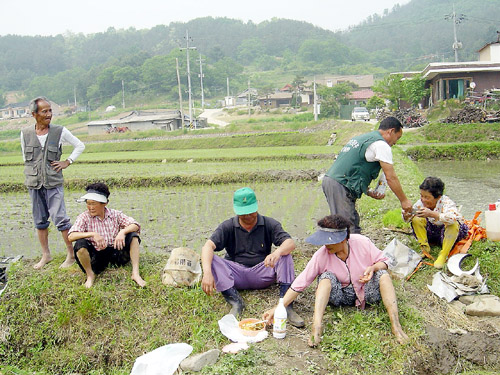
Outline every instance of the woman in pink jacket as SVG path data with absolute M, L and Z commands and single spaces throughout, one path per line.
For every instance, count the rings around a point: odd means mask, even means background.
M 329 215 L 318 221 L 319 228 L 314 234 L 307 238 L 306 242 L 321 246 L 315 253 L 304 270 L 294 281 L 284 297 L 284 305 L 286 306 L 295 300 L 299 294 L 318 277 L 312 331 L 308 344 L 314 348 L 321 340 L 323 316 L 328 303 L 334 306 L 356 306 L 363 309 L 366 303 L 375 304 L 382 300 L 388 312 L 391 323 L 392 331 L 399 343 L 405 343 L 408 339 L 400 324 L 395 293 L 391 278 L 387 272 L 387 259 L 379 249 L 373 244 L 369 238 L 359 234 L 349 234 L 350 221 L 339 215 Z M 272 324 L 275 308 L 264 312 L 263 318 Z

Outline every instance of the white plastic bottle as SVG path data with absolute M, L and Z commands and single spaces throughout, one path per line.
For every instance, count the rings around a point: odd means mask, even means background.
M 384 173 L 382 173 L 379 179 L 376 187 L 374 190 L 375 193 L 380 194 L 385 194 L 385 193 L 387 186 L 387 181 Z
M 285 338 L 286 334 L 286 330 L 287 312 L 283 302 L 283 298 L 279 298 L 279 303 L 274 313 L 273 334 L 275 338 L 281 339 Z

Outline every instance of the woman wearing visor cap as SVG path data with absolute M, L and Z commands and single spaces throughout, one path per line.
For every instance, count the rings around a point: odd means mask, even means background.
M 318 221 L 319 228 L 311 237 L 306 238 L 306 242 L 321 246 L 314 254 L 304 270 L 294 281 L 284 297 L 284 305 L 286 306 L 297 298 L 297 296 L 318 277 L 318 284 L 316 293 L 312 332 L 308 342 L 309 346 L 314 347 L 321 341 L 323 315 L 328 304 L 335 306 L 356 306 L 363 309 L 366 303 L 375 304 L 382 300 L 388 312 L 391 324 L 392 331 L 399 343 L 404 343 L 409 339 L 402 329 L 399 320 L 396 297 L 390 276 L 387 272 L 387 259 L 379 249 L 373 244 L 369 238 L 359 234 L 349 234 L 350 221 L 339 215 L 329 215 Z M 274 308 L 264 313 L 263 318 L 272 323 Z

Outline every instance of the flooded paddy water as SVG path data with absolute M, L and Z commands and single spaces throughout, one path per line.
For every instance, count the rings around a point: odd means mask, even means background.
M 226 185 L 169 187 L 164 189 L 156 188 L 132 189 L 113 189 L 109 206 L 121 210 L 135 218 L 142 226 L 142 245 L 144 250 L 163 253 L 180 246 L 186 246 L 198 250 L 220 222 L 234 215 L 232 208 L 232 193 L 242 184 L 228 184 Z M 276 218 L 295 239 L 301 240 L 313 230 L 316 220 L 329 212 L 319 182 L 314 181 L 256 182 L 249 185 L 256 191 L 259 202 L 259 213 Z M 485 211 L 488 204 L 500 200 L 500 161 L 426 161 L 417 163 L 423 175 L 440 177 L 446 184 L 445 192 L 460 206 L 466 219 L 471 219 L 476 211 Z M 9 256 L 22 255 L 28 258 L 37 258 L 40 253 L 40 247 L 32 221 L 30 200 L 27 192 L 8 194 L 4 196 L 4 204 L 0 206 L 0 214 L 3 220 L 5 230 L 0 245 L 0 256 Z M 68 213 L 73 220 L 86 209 L 85 204 L 75 202 L 84 192 L 65 190 L 66 202 Z M 64 245 L 54 226 L 51 224 L 49 239 L 51 249 L 54 254 L 65 252 Z
M 147 251 L 165 253 L 176 247 L 186 246 L 198 251 L 220 222 L 234 215 L 232 207 L 232 194 L 242 184 L 228 184 L 224 185 L 175 187 L 162 189 L 113 189 L 111 193 L 109 207 L 120 210 L 133 217 L 141 224 L 142 247 Z M 273 217 L 280 221 L 285 229 L 296 239 L 305 238 L 308 232 L 312 232 L 317 219 L 328 213 L 328 208 L 319 182 L 299 182 L 288 182 L 254 183 L 250 185 L 256 192 L 259 203 L 259 212 L 264 215 Z M 4 204 L 0 206 L 0 215 L 3 219 L 4 231 L 0 245 L 0 256 L 22 255 L 27 258 L 37 258 L 40 254 L 40 247 L 32 221 L 30 200 L 27 192 L 4 195 Z M 84 191 L 68 191 L 64 192 L 68 214 L 74 220 L 78 214 L 86 209 L 85 204 L 75 202 Z M 52 252 L 56 254 L 65 252 L 64 244 L 55 227 L 50 224 L 49 244 Z
M 445 194 L 455 201 L 458 206 L 462 206 L 461 212 L 467 220 L 472 219 L 476 211 L 482 211 L 483 224 L 484 226 L 484 211 L 488 209 L 488 204 L 493 203 L 500 199 L 500 160 L 482 161 L 447 161 L 432 161 L 418 162 L 417 164 L 424 177 L 433 176 L 441 178 L 445 184 Z

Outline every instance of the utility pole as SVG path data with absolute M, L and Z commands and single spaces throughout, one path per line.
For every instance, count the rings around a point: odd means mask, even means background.
M 229 83 L 229 77 L 227 77 L 227 94 L 228 98 L 230 96 Z
M 205 104 L 204 101 L 204 93 L 203 80 L 204 76 L 202 68 L 202 62 L 205 60 L 202 60 L 201 53 L 199 55 L 200 72 L 199 77 L 200 77 L 201 95 L 201 106 L 203 111 L 204 109 Z
M 181 124 L 182 129 L 183 131 L 185 126 L 184 123 L 184 117 L 183 108 L 182 97 L 181 84 L 180 80 L 179 67 L 178 58 L 176 58 L 176 68 L 178 84 L 178 90 L 180 106 Z
M 251 102 L 250 85 L 250 80 L 248 80 L 247 98 L 248 106 L 248 115 L 251 116 Z
M 316 81 L 314 76 L 313 87 L 313 99 L 314 117 L 314 121 L 317 121 L 318 119 L 318 112 L 317 103 L 316 86 Z
M 462 43 L 458 41 L 457 36 L 457 34 L 456 25 L 460 24 L 462 21 L 466 20 L 466 15 L 462 14 L 457 15 L 454 8 L 454 4 L 453 6 L 453 11 L 450 15 L 445 15 L 445 20 L 449 20 L 451 19 L 453 23 L 454 37 L 454 42 L 452 47 L 454 51 L 455 58 L 455 62 L 458 62 L 458 49 L 462 49 Z
M 193 113 L 192 108 L 192 95 L 191 86 L 190 71 L 189 50 L 191 49 L 195 50 L 197 48 L 195 47 L 189 47 L 189 42 L 190 40 L 187 29 L 186 31 L 186 47 L 184 48 L 180 48 L 180 50 L 186 50 L 187 60 L 187 70 L 188 86 L 188 90 L 189 112 L 189 116 L 190 128 L 193 121 L 192 114 Z
M 123 80 L 121 81 L 122 85 L 122 107 L 124 110 L 125 106 L 124 91 L 124 82 Z
M 74 86 L 74 101 L 75 111 L 77 111 L 77 106 L 76 91 L 76 86 Z

